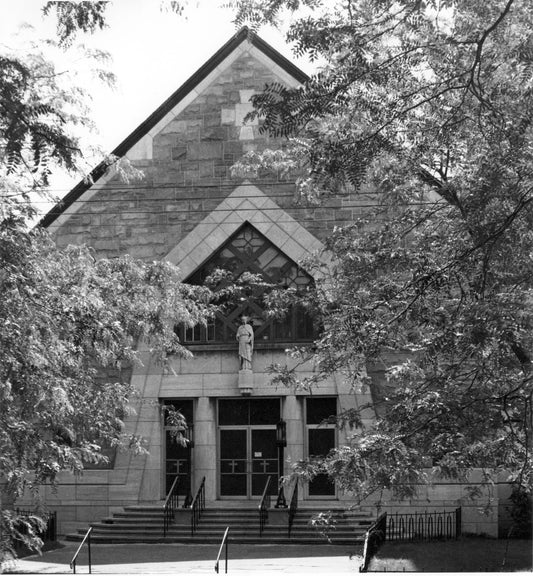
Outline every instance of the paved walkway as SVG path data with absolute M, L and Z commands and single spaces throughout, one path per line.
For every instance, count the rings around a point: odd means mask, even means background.
M 357 572 L 362 560 L 360 555 L 350 558 L 350 554 L 361 553 L 360 546 L 312 545 L 250 545 L 234 544 L 230 542 L 228 552 L 228 574 L 253 574 L 253 576 L 280 574 L 294 574 L 353 575 Z M 213 545 L 160 544 L 92 544 L 92 574 L 101 574 L 215 574 L 214 568 L 219 546 Z M 77 547 L 75 543 L 65 543 L 65 547 L 15 561 L 16 565 L 8 566 L 6 572 L 17 574 L 72 574 L 69 563 Z M 78 557 L 77 574 L 88 574 L 86 549 Z M 219 573 L 224 574 L 224 564 L 222 560 Z

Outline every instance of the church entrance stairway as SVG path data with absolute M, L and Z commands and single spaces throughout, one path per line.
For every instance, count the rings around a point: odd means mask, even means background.
M 98 543 L 220 543 L 226 527 L 230 526 L 230 542 L 235 543 L 292 544 L 353 544 L 363 542 L 365 533 L 374 519 L 370 514 L 360 511 L 350 511 L 343 509 L 329 509 L 325 507 L 299 508 L 294 518 L 289 537 L 286 509 L 270 509 L 267 521 L 261 535 L 259 529 L 259 513 L 257 505 L 252 507 L 249 502 L 241 504 L 236 502 L 232 507 L 217 507 L 215 503 L 204 511 L 195 532 L 191 534 L 190 512 L 186 509 L 180 510 L 164 535 L 163 526 L 163 508 L 159 506 L 130 506 L 108 518 L 93 524 L 91 540 Z M 330 518 L 330 529 L 326 531 L 322 529 L 322 522 L 312 523 L 317 514 Z M 86 532 L 86 528 L 74 534 L 67 535 L 66 539 L 72 541 L 80 541 Z

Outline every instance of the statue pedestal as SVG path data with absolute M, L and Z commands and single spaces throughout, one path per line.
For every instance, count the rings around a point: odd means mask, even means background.
M 239 370 L 238 381 L 238 386 L 239 390 L 243 396 L 248 396 L 252 394 L 254 382 L 252 370 L 243 369 Z

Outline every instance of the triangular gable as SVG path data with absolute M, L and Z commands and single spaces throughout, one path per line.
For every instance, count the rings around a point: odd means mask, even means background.
M 186 278 L 196 270 L 246 222 L 250 223 L 281 251 L 296 263 L 316 252 L 325 250 L 323 244 L 299 223 L 254 185 L 247 183 L 239 186 L 163 258 L 181 267 L 182 278 Z M 312 271 L 308 272 L 313 276 Z
M 308 79 L 307 75 L 253 32 L 244 27 L 221 48 L 155 111 L 124 140 L 113 150 L 112 155 L 120 157 L 126 156 L 133 160 L 141 158 L 149 159 L 151 155 L 151 140 L 161 130 L 203 90 L 242 53 L 246 51 L 251 52 L 258 59 L 269 66 L 282 82 L 290 86 L 295 86 L 304 82 Z M 108 172 L 108 165 L 102 161 L 91 173 L 91 178 L 94 184 L 84 180 L 78 184 L 56 205 L 41 220 L 40 225 L 46 227 L 51 224 L 80 198 L 86 191 L 95 186 Z

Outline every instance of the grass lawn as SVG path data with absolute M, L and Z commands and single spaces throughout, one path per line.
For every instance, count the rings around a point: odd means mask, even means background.
M 507 572 L 532 571 L 532 542 L 528 540 L 494 540 L 485 538 L 469 537 L 464 537 L 456 541 L 407 543 L 401 542 L 386 542 L 372 560 L 368 572 L 400 572 L 407 571 L 430 572 L 451 572 L 474 571 L 493 572 L 502 571 Z

